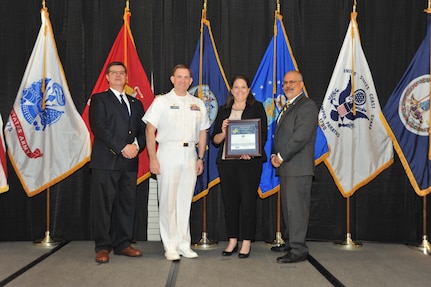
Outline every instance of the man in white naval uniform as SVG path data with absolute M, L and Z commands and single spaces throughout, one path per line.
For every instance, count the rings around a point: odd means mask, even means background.
M 207 131 L 210 126 L 209 118 L 204 104 L 202 100 L 189 94 L 188 89 L 192 82 L 190 67 L 183 65 L 176 65 L 170 78 L 174 88 L 168 93 L 155 98 L 142 119 L 147 124 L 146 131 L 146 139 L 150 162 L 150 171 L 157 176 L 159 204 L 159 220 L 161 237 L 165 251 L 165 257 L 169 260 L 179 260 L 181 256 L 188 258 L 195 258 L 199 255 L 191 249 L 191 239 L 189 223 L 191 204 L 197 176 L 202 174 L 204 168 L 203 161 L 207 140 Z M 156 142 L 159 144 L 156 152 Z M 196 143 L 199 147 L 196 153 Z

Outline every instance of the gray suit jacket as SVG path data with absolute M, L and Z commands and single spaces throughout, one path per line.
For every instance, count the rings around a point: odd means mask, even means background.
M 274 135 L 272 154 L 280 153 L 281 157 L 283 158 L 283 162 L 277 170 L 277 174 L 281 176 L 293 176 L 314 175 L 314 150 L 316 133 L 318 118 L 318 109 L 314 102 L 302 93 L 287 109 L 283 114 L 278 123 Z

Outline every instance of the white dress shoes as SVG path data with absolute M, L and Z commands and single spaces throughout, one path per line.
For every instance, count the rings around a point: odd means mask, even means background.
M 198 256 L 198 254 L 191 249 L 189 248 L 187 249 L 182 249 L 178 250 L 178 253 L 182 256 L 186 258 L 197 258 Z
M 165 256 L 167 260 L 175 261 L 176 260 L 180 260 L 180 255 L 178 253 L 174 252 L 165 252 Z

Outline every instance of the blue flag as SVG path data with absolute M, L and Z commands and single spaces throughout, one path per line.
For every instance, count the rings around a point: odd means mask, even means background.
M 210 22 L 206 19 L 202 19 L 201 37 L 197 45 L 190 67 L 192 71 L 192 75 L 193 81 L 189 93 L 202 98 L 206 106 L 210 118 L 211 126 L 208 135 L 212 134 L 213 124 L 218 112 L 219 106 L 224 105 L 228 94 L 229 86 L 225 76 L 224 71 L 220 62 L 210 26 Z M 205 155 L 205 164 L 203 174 L 198 177 L 193 198 L 194 202 L 207 195 L 210 188 L 220 182 L 216 162 L 218 150 L 214 145 L 210 143 L 209 135 L 207 138 L 207 149 Z
M 257 100 L 263 103 L 266 111 L 268 122 L 268 137 L 264 149 L 267 155 L 270 156 L 273 142 L 272 137 L 276 127 L 276 120 L 286 100 L 282 87 L 284 76 L 290 70 L 298 70 L 282 20 L 282 16 L 276 13 L 275 20 L 275 33 L 267 49 L 252 83 L 251 89 Z M 261 198 L 265 198 L 279 191 L 279 179 L 275 174 L 275 170 L 269 160 L 264 163 L 258 192 Z M 315 149 L 315 156 L 316 164 L 321 162 L 324 156 L 329 150 L 325 136 L 318 126 Z
M 416 193 L 420 196 L 424 196 L 431 192 L 431 162 L 428 155 L 430 146 L 429 138 L 430 120 L 430 32 L 430 15 L 428 15 L 427 29 L 426 36 L 408 67 L 405 73 L 396 87 L 383 110 L 387 123 L 385 126 L 393 142 L 396 151 L 401 161 L 409 179 Z

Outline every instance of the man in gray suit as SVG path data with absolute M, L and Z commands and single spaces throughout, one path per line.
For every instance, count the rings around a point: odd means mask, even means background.
M 284 107 L 278 119 L 274 137 L 271 159 L 272 165 L 277 168 L 277 173 L 280 179 L 280 192 L 283 217 L 287 230 L 285 251 L 288 251 L 286 255 L 277 258 L 277 263 L 292 263 L 306 260 L 308 255 L 308 248 L 306 244 L 306 237 L 309 220 L 311 187 L 314 174 L 314 147 L 316 134 L 318 110 L 314 102 L 304 95 L 303 90 L 304 85 L 302 75 L 296 71 L 290 71 L 284 75 L 283 89 L 288 101 Z

